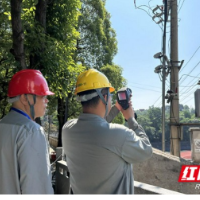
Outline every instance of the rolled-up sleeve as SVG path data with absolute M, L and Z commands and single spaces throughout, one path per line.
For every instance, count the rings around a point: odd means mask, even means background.
M 115 105 L 113 105 L 109 113 L 106 117 L 107 118 L 105 118 L 108 123 L 112 122 L 112 121 L 118 114 L 120 112 Z

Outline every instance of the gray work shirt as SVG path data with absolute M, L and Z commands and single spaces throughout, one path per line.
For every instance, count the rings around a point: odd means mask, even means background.
M 25 116 L 14 111 L 12 111 L 0 121 L 0 194 L 54 194 L 51 182 L 51 172 L 48 152 L 46 139 L 44 133 L 43 128 Z
M 86 114 L 82 113 L 79 118 L 68 121 L 63 127 L 62 134 L 62 140 L 64 151 L 66 155 L 68 168 L 70 173 L 70 181 L 74 194 L 134 194 L 132 163 L 137 163 L 145 160 L 151 157 L 152 153 L 152 147 L 146 134 L 141 126 L 140 127 L 133 117 L 128 120 L 129 128 L 122 125 L 110 123 L 110 124 L 104 119 L 97 115 L 91 114 Z

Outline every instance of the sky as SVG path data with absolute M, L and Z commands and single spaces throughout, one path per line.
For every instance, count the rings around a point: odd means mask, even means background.
M 163 5 L 163 0 L 135 0 L 135 5 L 133 0 L 106 0 L 106 10 L 111 14 L 111 26 L 115 31 L 118 44 L 118 52 L 113 62 L 123 68 L 123 76 L 127 81 L 127 86 L 131 88 L 133 94 L 132 103 L 135 110 L 142 109 L 147 109 L 151 106 L 158 107 L 162 107 L 162 82 L 159 75 L 154 72 L 155 67 L 161 64 L 159 59 L 153 57 L 155 53 L 162 52 L 163 23 L 157 24 L 152 20 L 152 9 L 159 5 L 159 6 Z M 187 105 L 191 108 L 195 108 L 194 99 L 194 93 L 200 86 L 196 84 L 200 79 L 200 11 L 199 13 L 200 4 L 200 0 L 177 0 L 178 4 L 178 55 L 179 61 L 185 60 L 179 72 L 179 104 Z M 166 32 L 166 54 L 169 59 L 170 57 L 170 22 L 168 22 Z M 170 90 L 170 74 L 168 74 L 166 82 L 166 93 L 169 88 Z M 166 99 L 165 106 L 170 105 Z

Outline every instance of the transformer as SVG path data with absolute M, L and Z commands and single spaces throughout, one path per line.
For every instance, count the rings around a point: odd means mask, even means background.
M 195 117 L 200 117 L 200 89 L 197 89 L 194 94 L 195 100 Z

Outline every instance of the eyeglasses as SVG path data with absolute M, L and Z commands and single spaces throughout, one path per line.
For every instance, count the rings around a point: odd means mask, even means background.
M 107 95 L 109 99 L 110 96 L 112 99 L 113 95 L 112 93 L 108 93 L 108 94 L 103 94 L 103 96 L 106 96 Z
M 113 94 L 111 93 L 109 93 L 109 95 L 112 99 L 113 98 Z

